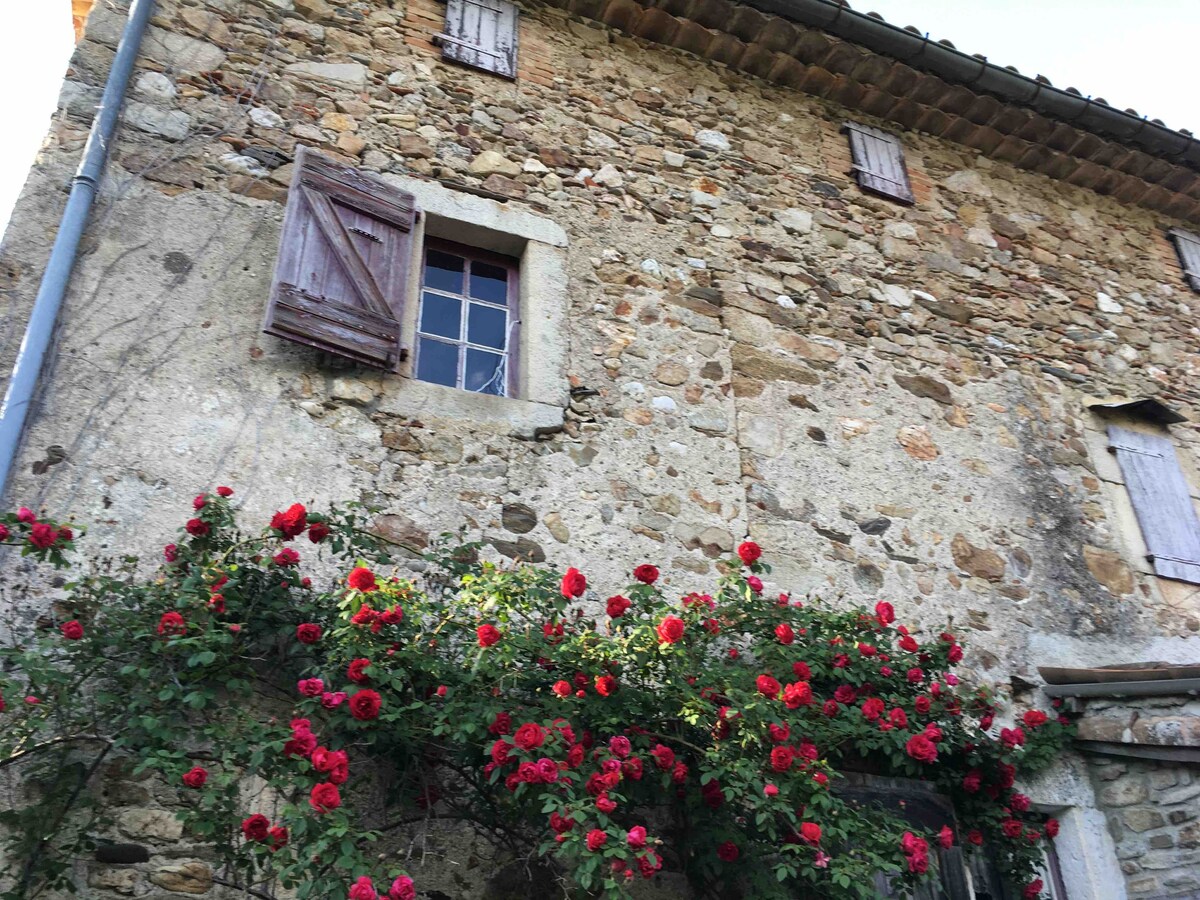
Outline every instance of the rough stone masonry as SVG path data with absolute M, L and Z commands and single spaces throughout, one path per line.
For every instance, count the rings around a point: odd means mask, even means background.
M 1187 288 L 1164 229 L 1185 224 L 915 130 L 901 135 L 917 203 L 903 207 L 856 188 L 841 122 L 872 117 L 546 4 L 523 2 L 517 81 L 444 62 L 432 42 L 445 13 L 435 0 L 160 0 L 62 317 L 55 349 L 7 499 L 90 523 L 90 551 L 154 553 L 180 520 L 180 503 L 218 481 L 235 485 L 249 510 L 264 516 L 283 502 L 360 500 L 382 509 L 378 528 L 414 543 L 461 524 L 500 555 L 568 565 L 587 560 L 593 584 L 618 586 L 639 560 L 661 564 L 682 593 L 747 535 L 763 544 L 776 568 L 770 589 L 900 604 L 928 628 L 953 620 L 977 677 L 1036 706 L 1037 665 L 1200 659 L 1200 589 L 1157 578 L 1129 544 L 1130 514 L 1106 467 L 1101 420 L 1083 401 L 1104 396 L 1159 397 L 1190 419 L 1170 430 L 1195 496 L 1200 496 L 1200 300 Z M 521 400 L 441 401 L 407 377 L 345 366 L 260 332 L 297 144 L 366 170 L 473 191 L 471 201 L 552 221 L 566 233 L 560 403 L 534 427 Z M 1078 847 L 1104 848 L 1133 898 L 1192 895 L 1200 889 L 1195 767 L 1069 757 L 1034 800 L 1077 813 Z M 124 1 L 97 4 L 71 64 L 49 135 L 0 250 L 1 371 L 10 369 L 124 18 Z M 90 872 L 92 897 L 218 895 L 202 849 L 183 842 L 166 793 L 116 780 L 117 830 L 155 847 L 150 865 Z M 1070 897 L 1114 898 L 1104 867 L 1079 850 L 1063 853 Z M 480 875 L 447 882 L 454 897 L 482 897 Z M 23 563 L 10 555 L 3 569 L 19 579 Z

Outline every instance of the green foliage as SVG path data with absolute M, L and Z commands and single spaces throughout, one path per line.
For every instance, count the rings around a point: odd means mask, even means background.
M 461 819 L 509 852 L 540 857 L 560 873 L 567 891 L 584 896 L 625 897 L 632 881 L 664 869 L 682 871 L 702 896 L 726 896 L 734 885 L 755 897 L 873 897 L 875 872 L 912 884 L 934 872 L 938 834 L 890 809 L 856 802 L 843 787 L 847 771 L 928 781 L 956 807 L 940 839 L 988 848 L 1016 886 L 1033 880 L 1045 831 L 1011 784 L 1055 758 L 1070 730 L 1063 720 L 1027 712 L 1024 726 L 992 732 L 993 707 L 987 692 L 968 690 L 951 672 L 963 651 L 952 634 L 919 636 L 894 623 L 888 603 L 869 610 L 763 597 L 759 576 L 770 572 L 749 543 L 725 561 L 712 595 L 671 596 L 646 564 L 623 596 L 600 601 L 587 595 L 582 574 L 478 562 L 475 547 L 441 543 L 425 555 L 421 582 L 385 575 L 393 548 L 369 533 L 354 507 L 318 515 L 294 504 L 259 534 L 239 532 L 228 496 L 206 495 L 154 578 L 131 567 L 69 583 L 54 626 L 1 650 L 0 767 L 16 765 L 37 802 L 1 814 L 15 886 L 4 900 L 22 900 L 69 883 L 69 859 L 87 850 L 106 822 L 96 787 L 101 766 L 118 762 L 132 774 L 150 772 L 179 789 L 187 833 L 216 847 L 226 882 L 266 892 L 283 885 L 301 898 L 413 896 L 409 881 L 382 861 L 381 849 L 400 829 L 430 817 Z M 320 591 L 302 573 L 326 565 L 349 576 Z M 65 565 L 70 539 L 31 551 L 50 564 Z M 30 522 L 8 517 L 9 538 L 26 541 Z M 359 802 L 382 783 L 386 804 Z M 269 791 L 247 795 L 251 778 Z

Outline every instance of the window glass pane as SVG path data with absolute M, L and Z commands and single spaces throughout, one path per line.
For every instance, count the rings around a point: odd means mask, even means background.
M 461 307 L 462 301 L 425 291 L 422 300 L 420 331 L 449 338 L 456 341 L 461 339 Z
M 451 386 L 457 386 L 458 350 L 457 346 L 440 341 L 422 337 L 419 341 L 417 360 L 417 378 L 424 381 Z
M 426 253 L 426 262 L 424 276 L 424 286 L 460 294 L 463 290 L 464 258 L 430 249 Z
M 464 376 L 464 389 L 471 391 L 493 394 L 502 396 L 506 394 L 506 376 L 503 355 L 467 348 L 466 370 Z
M 473 261 L 471 266 L 470 295 L 474 298 L 500 304 L 507 304 L 507 286 L 508 272 L 505 268 L 484 263 Z
M 471 303 L 469 309 L 468 342 L 501 350 L 505 349 L 507 318 L 507 310 Z

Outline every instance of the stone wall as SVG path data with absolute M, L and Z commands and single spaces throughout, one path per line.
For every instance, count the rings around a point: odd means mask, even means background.
M 1087 664 L 1199 657 L 1200 599 L 1194 589 L 1158 580 L 1128 555 L 1088 437 L 1099 425 L 1082 403 L 1088 395 L 1155 395 L 1200 419 L 1198 306 L 1163 235 L 1170 220 L 915 132 L 903 136 L 918 203 L 908 208 L 861 193 L 849 178 L 843 120 L 871 118 L 531 3 L 524 7 L 517 82 L 442 63 L 430 40 L 443 21 L 436 0 L 160 0 L 9 497 L 92 523 L 90 548 L 154 553 L 180 522 L 189 497 L 216 482 L 231 483 L 258 516 L 294 500 L 362 499 L 384 510 L 383 527 L 414 540 L 462 524 L 499 551 L 567 565 L 586 560 L 598 591 L 624 582 L 630 564 L 650 559 L 670 571 L 669 588 L 685 591 L 746 534 L 764 544 L 776 569 L 770 586 L 860 601 L 886 597 L 927 627 L 953 619 L 977 675 L 1007 691 L 1010 677 L 1071 656 Z M 565 228 L 568 317 L 561 385 L 598 392 L 564 407 L 554 429 L 517 428 L 519 401 L 493 400 L 486 416 L 462 416 L 462 404 L 401 377 L 345 368 L 260 332 L 294 149 L 299 141 L 363 169 L 466 187 Z M 0 371 L 14 355 L 123 18 L 121 2 L 92 11 L 43 154 L 0 249 L 0 286 L 6 326 Z M 1194 488 L 1200 489 L 1200 432 L 1190 424 L 1171 429 Z
M 1200 775 L 1195 766 L 1093 757 L 1090 766 L 1100 807 L 1105 811 L 1131 899 L 1195 895 L 1200 889 Z

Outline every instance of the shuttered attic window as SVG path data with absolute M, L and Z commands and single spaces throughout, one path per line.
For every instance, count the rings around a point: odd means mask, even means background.
M 442 46 L 443 58 L 494 73 L 513 80 L 517 78 L 517 55 L 519 15 L 516 5 L 508 0 L 448 0 L 444 33 L 435 36 Z
M 1109 449 L 1115 453 L 1155 572 L 1162 577 L 1200 585 L 1200 520 L 1170 439 L 1162 436 L 1137 432 L 1114 425 L 1108 425 Z
M 1200 293 L 1200 236 L 1193 233 L 1179 229 L 1171 229 L 1168 233 L 1172 239 L 1182 268 L 1189 285 L 1194 290 Z
M 846 122 L 842 128 L 849 136 L 854 171 L 859 186 L 864 190 L 907 204 L 913 204 L 914 198 L 905 165 L 902 144 L 897 137 L 881 130 L 855 122 Z

